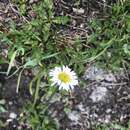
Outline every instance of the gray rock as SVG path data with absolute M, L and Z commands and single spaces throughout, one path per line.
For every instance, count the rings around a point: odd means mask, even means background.
M 90 98 L 91 98 L 93 102 L 97 102 L 103 100 L 104 100 L 104 99 L 107 94 L 107 89 L 104 87 L 98 87 L 94 89 L 90 96 Z
M 68 112 L 68 117 L 74 124 L 78 124 L 78 123 L 80 119 L 80 113 L 77 112 L 77 111 L 73 111 L 69 113 Z
M 84 76 L 83 76 L 85 80 L 93 80 L 91 81 L 98 80 L 103 80 L 104 78 L 105 71 L 102 70 L 102 69 L 95 66 L 90 66 L 85 72 Z
M 13 119 L 17 118 L 17 114 L 13 112 L 11 112 L 9 116 L 9 118 Z
M 116 76 L 112 73 L 102 69 L 103 68 L 100 68 L 96 66 L 92 65 L 93 66 L 88 67 L 84 74 L 83 78 L 86 80 L 96 81 L 100 81 L 104 80 L 108 82 L 116 82 Z

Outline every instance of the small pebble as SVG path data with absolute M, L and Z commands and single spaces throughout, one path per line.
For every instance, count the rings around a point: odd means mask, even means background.
M 90 96 L 90 98 L 91 98 L 93 102 L 97 102 L 103 100 L 104 98 L 107 94 L 107 89 L 104 87 L 98 87 L 94 89 Z
M 12 112 L 11 114 L 10 112 L 9 118 L 14 119 L 17 117 L 17 114 L 16 114 Z
M 84 14 L 84 9 L 83 8 L 77 9 L 78 8 L 73 8 L 73 12 L 75 12 L 77 14 Z

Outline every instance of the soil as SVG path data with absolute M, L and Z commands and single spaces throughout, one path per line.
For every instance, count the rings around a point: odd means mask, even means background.
M 60 125 L 60 129 L 67 130 L 93 130 L 96 125 L 107 124 L 114 122 L 126 126 L 130 118 L 130 78 L 128 70 L 122 69 L 117 73 L 111 73 L 96 67 L 93 65 L 90 67 L 88 67 L 81 78 L 83 79 L 86 85 L 82 88 L 77 86 L 74 91 L 64 99 L 60 94 L 56 93 L 53 98 L 51 102 L 52 104 L 49 109 L 51 110 L 52 116 L 54 119 L 58 120 Z M 61 31 L 61 34 L 64 33 L 66 37 L 70 36 L 74 37 L 78 35 L 84 37 L 88 36 L 91 31 L 88 26 L 86 22 L 98 16 L 103 17 L 103 13 L 101 12 L 106 12 L 110 5 L 116 1 L 107 0 L 104 3 L 103 0 L 98 0 L 100 1 L 95 0 L 91 1 L 87 0 L 81 0 L 77 8 L 75 0 L 70 1 L 68 0 L 54 0 L 55 9 L 55 15 L 69 15 L 72 19 L 69 25 Z M 18 130 L 19 123 L 16 117 L 14 120 L 9 123 L 8 121 L 10 118 L 10 114 L 12 113 L 19 117 L 22 109 L 26 102 L 31 99 L 28 88 L 29 83 L 32 77 L 28 76 L 25 71 L 22 76 L 20 83 L 20 89 L 19 93 L 16 93 L 17 80 L 18 76 L 17 74 L 10 78 L 3 74 L 0 74 L 0 99 L 4 100 L 5 102 L 4 106 L 7 111 L 1 114 L 0 115 L 0 119 L 6 123 L 8 123 L 5 128 L 0 128 L 0 130 Z M 16 5 L 10 6 L 9 0 L 0 0 L 0 23 L 1 21 L 0 29 L 5 31 L 8 27 L 10 20 L 14 20 L 19 26 L 24 22 L 24 18 L 19 15 Z M 0 72 L 7 71 L 8 64 L 0 65 Z M 2 46 L 2 43 L 0 43 L 3 53 L 3 57 L 6 58 L 6 52 L 7 46 Z M 68 105 L 69 111 L 65 111 L 65 100 L 68 100 Z M 35 15 L 29 11 L 27 17 L 29 19 Z M 33 2 L 38 2 L 38 0 L 31 0 L 27 3 L 33 4 Z
M 59 100 L 58 98 L 56 102 L 52 105 L 52 109 L 53 113 L 59 113 L 56 115 L 54 115 L 54 118 L 58 119 L 61 125 L 60 129 L 67 130 L 94 130 L 96 125 L 97 126 L 102 124 L 106 124 L 107 125 L 111 123 L 117 123 L 126 127 L 128 122 L 130 118 L 130 85 L 129 78 L 121 69 L 120 73 L 112 74 L 111 72 L 107 72 L 102 70 L 102 74 L 100 68 L 96 68 L 97 72 L 92 74 L 94 67 L 92 66 L 86 70 L 84 77 L 87 85 L 82 88 L 80 87 L 76 87 L 73 93 L 73 94 L 68 96 L 68 108 L 70 108 L 69 112 L 64 111 L 64 99 Z M 60 106 L 58 105 L 59 104 L 60 104 L 61 108 L 60 112 L 59 109 L 55 106 Z M 100 75 L 100 80 L 96 78 L 97 76 L 99 77 Z M 57 94 L 56 97 L 58 97 L 59 96 Z M 87 75 L 87 79 L 85 78 Z M 57 105 L 53 105 L 56 103 Z M 59 98 L 61 98 L 60 95 Z
M 29 82 L 31 81 L 31 77 L 27 76 L 23 74 L 21 77 L 19 88 L 19 92 L 17 94 L 16 90 L 17 86 L 18 75 L 12 76 L 9 79 L 7 75 L 1 74 L 0 75 L 0 92 L 1 90 L 0 96 L 0 100 L 4 100 L 5 103 L 3 104 L 4 108 L 6 111 L 2 113 L 0 113 L 0 119 L 5 123 L 6 127 L 4 128 L 0 128 L 0 130 L 12 130 L 17 129 L 18 124 L 18 120 L 17 119 L 19 116 L 21 112 L 24 105 L 26 105 L 27 101 L 31 101 L 31 97 L 28 88 Z M 0 66 L 1 67 L 0 72 L 5 72 L 5 70 L 7 70 L 8 65 L 6 64 L 4 64 Z M 14 120 L 11 116 L 12 112 L 17 118 L 14 117 Z M 10 74 L 14 72 L 15 68 L 13 68 L 11 73 Z

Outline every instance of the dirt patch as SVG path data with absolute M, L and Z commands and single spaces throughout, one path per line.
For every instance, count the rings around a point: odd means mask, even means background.
M 65 129 L 72 130 L 80 130 L 78 129 L 87 130 L 91 129 L 90 130 L 94 129 L 97 125 L 105 124 L 107 125 L 113 123 L 117 123 L 126 126 L 130 118 L 130 92 L 129 81 L 127 75 L 124 75 L 125 73 L 119 75 L 119 73 L 117 74 L 107 73 L 107 79 L 102 78 L 105 76 L 100 74 L 100 78 L 103 79 L 99 81 L 94 80 L 90 80 L 90 79 L 86 81 L 86 86 L 83 87 L 85 88 L 76 87 L 76 88 L 73 93 L 73 94 L 68 96 L 68 107 L 70 110 L 66 112 L 64 108 L 64 100 L 66 99 L 60 98 L 63 100 L 62 102 L 57 100 L 58 101 L 54 103 L 55 108 L 56 109 L 52 109 L 54 113 L 59 113 L 56 115 L 53 116 L 58 119 L 60 123 L 61 127 L 60 129 L 67 130 Z M 99 71 L 101 72 L 101 69 L 97 69 L 97 71 L 94 77 L 94 73 L 93 75 L 93 79 L 94 78 L 96 78 L 97 74 Z M 95 67 L 91 67 L 92 68 L 87 70 L 87 77 L 89 75 L 88 71 Z M 59 103 L 61 107 L 62 106 L 60 110 L 55 106 L 60 106 L 58 105 Z M 106 72 L 102 70 L 104 75 L 105 74 L 106 76 Z M 52 107 L 53 108 L 53 104 Z
M 0 92 L 1 90 L 0 96 L 0 100 L 4 100 L 4 102 L 5 102 L 3 106 L 4 106 L 5 112 L 1 113 L 0 114 L 0 118 L 3 123 L 5 123 L 6 127 L 5 128 L 1 128 L 1 130 L 8 130 L 8 129 L 12 130 L 17 129 L 18 125 L 19 125 L 18 120 L 18 119 L 23 108 L 30 99 L 31 102 L 31 97 L 29 91 L 28 86 L 31 80 L 32 79 L 28 76 L 23 74 L 20 81 L 19 92 L 18 94 L 16 91 L 17 85 L 18 75 L 13 76 L 9 78 L 4 74 L 0 74 Z M 0 66 L 1 67 L 0 72 L 7 72 L 4 70 L 7 70 L 7 64 Z

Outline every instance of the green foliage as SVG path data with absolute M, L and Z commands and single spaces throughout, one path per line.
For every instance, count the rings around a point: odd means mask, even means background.
M 20 8 L 19 6 L 20 10 L 20 13 L 24 15 L 26 11 L 26 0 L 20 0 L 19 2 Z
M 121 3 L 116 4 L 110 9 L 108 14 L 101 19 L 96 19 L 92 21 L 91 20 L 90 26 L 92 27 L 93 31 L 92 35 L 90 35 L 89 42 L 90 46 L 92 46 L 93 47 L 89 50 L 91 57 L 91 61 L 97 61 L 101 66 L 101 64 L 106 67 L 110 69 L 114 69 L 118 70 L 124 63 L 129 67 L 130 67 L 128 63 L 129 63 L 130 49 L 129 38 L 130 30 L 129 32 L 130 26 L 130 17 L 128 8 L 130 7 L 130 3 L 128 0 L 126 3 L 126 0 L 123 4 L 123 7 Z
M 80 38 L 75 39 L 74 43 L 67 43 L 70 42 L 65 39 L 65 41 L 63 37 L 58 35 L 56 30 L 57 26 L 65 25 L 69 22 L 69 18 L 66 16 L 55 16 L 53 10 L 53 1 L 51 0 L 44 0 L 40 2 L 39 1 L 36 5 L 35 3 L 32 8 L 33 8 L 36 14 L 36 18 L 35 18 L 19 27 L 12 21 L 10 25 L 10 29 L 8 33 L 4 33 L 4 32 L 0 34 L 0 37 L 4 43 L 8 44 L 8 57 L 7 61 L 9 64 L 9 66 L 7 74 L 8 75 L 11 69 L 12 65 L 14 65 L 15 61 L 20 61 L 20 66 L 22 66 L 25 68 L 33 68 L 42 64 L 47 69 L 57 64 L 60 65 L 68 65 L 72 67 L 80 74 L 83 72 L 84 66 L 84 62 L 86 58 L 86 56 L 87 52 L 83 51 L 84 46 L 82 44 L 81 46 Z M 63 41 L 59 40 L 63 39 Z
M 48 111 L 50 110 L 47 110 L 47 106 L 43 104 L 36 105 L 38 106 L 35 108 L 34 109 L 34 105 L 33 107 L 31 103 L 26 106 L 28 108 L 24 110 L 26 115 L 26 117 L 21 118 L 21 121 L 27 121 L 27 123 L 31 126 L 32 130 L 58 130 L 59 128 L 59 126 L 55 120 L 50 117 L 52 116 L 47 113 L 49 113 Z
M 68 17 L 64 16 L 62 16 L 54 17 L 53 8 L 53 1 L 51 0 L 44 0 L 35 5 L 33 5 L 33 7 L 36 13 L 36 18 L 29 21 L 20 27 L 17 27 L 13 21 L 10 25 L 10 29 L 8 33 L 3 33 L 1 32 L 0 36 L 3 42 L 5 42 L 9 47 L 8 58 L 8 62 L 10 62 L 7 74 L 8 74 L 11 68 L 14 61 L 18 58 L 20 59 L 18 60 L 22 60 L 21 65 L 22 65 L 26 68 L 27 67 L 32 67 L 32 68 L 40 64 L 44 64 L 46 61 L 47 67 L 50 63 L 50 59 L 55 59 L 51 61 L 55 61 L 59 64 L 60 58 L 57 62 L 55 58 L 55 57 L 59 55 L 61 53 L 57 48 L 58 46 L 55 40 L 56 34 L 54 29 L 53 28 L 54 25 L 56 24 L 60 24 L 64 25 L 65 24 L 69 21 Z
M 6 109 L 4 108 L 5 102 L 5 100 L 0 100 L 0 113 L 6 112 Z
M 110 129 L 119 130 L 129 130 L 130 128 L 130 122 L 129 120 L 128 125 L 127 127 L 117 124 L 114 124 L 107 126 L 104 125 L 97 128 L 97 130 L 112 130 Z
M 21 117 L 20 121 L 24 122 L 26 121 L 29 126 L 30 126 L 32 130 L 59 130 L 59 124 L 57 120 L 52 117 L 52 110 L 51 112 L 50 107 L 52 104 L 51 105 L 50 101 L 57 90 L 55 87 L 50 87 L 49 84 L 47 84 L 41 85 L 40 83 L 40 87 L 42 88 L 41 91 L 44 91 L 45 94 L 43 96 L 42 94 L 40 100 L 37 96 L 39 96 L 41 95 L 37 93 L 38 91 L 36 90 L 35 94 L 36 98 L 35 99 L 33 105 L 32 102 L 28 102 L 28 103 L 25 107 L 23 111 L 24 111 L 25 115 L 26 116 Z M 38 79 L 38 75 L 35 79 L 36 80 L 37 78 L 37 82 L 36 84 L 39 83 L 39 79 L 41 78 Z M 38 102 L 35 102 L 37 98 L 38 99 L 39 99 Z

